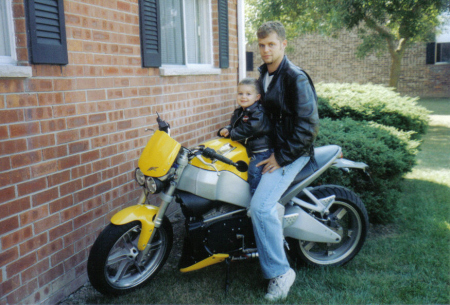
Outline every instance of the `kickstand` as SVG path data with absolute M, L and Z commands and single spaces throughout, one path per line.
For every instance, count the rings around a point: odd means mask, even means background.
M 225 295 L 227 295 L 228 288 L 230 283 L 230 278 L 231 264 L 231 260 L 232 259 L 228 258 L 225 260 L 226 266 L 226 276 L 225 291 Z

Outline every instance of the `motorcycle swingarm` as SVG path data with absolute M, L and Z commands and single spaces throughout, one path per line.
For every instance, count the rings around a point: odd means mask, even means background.
M 341 236 L 333 230 L 323 224 L 298 206 L 294 205 L 290 206 L 287 204 L 284 217 L 284 237 L 291 237 L 300 240 L 310 241 L 324 243 L 339 243 L 341 240 Z

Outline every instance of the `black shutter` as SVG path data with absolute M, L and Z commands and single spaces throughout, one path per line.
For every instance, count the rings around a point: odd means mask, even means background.
M 246 55 L 246 71 L 252 71 L 254 70 L 253 57 L 253 52 L 248 52 L 247 50 Z
M 68 60 L 66 36 L 63 0 L 27 0 L 27 20 L 30 62 L 33 64 L 68 64 Z
M 140 32 L 141 44 L 142 66 L 145 67 L 161 67 L 161 61 L 160 22 L 159 15 L 159 0 L 140 0 L 139 4 L 140 16 Z
M 436 52 L 436 43 L 434 42 L 430 43 L 427 43 L 426 48 L 426 64 L 435 64 L 436 60 L 435 56 Z
M 229 52 L 228 17 L 228 0 L 218 0 L 218 15 L 219 37 L 219 64 L 220 68 L 229 68 Z

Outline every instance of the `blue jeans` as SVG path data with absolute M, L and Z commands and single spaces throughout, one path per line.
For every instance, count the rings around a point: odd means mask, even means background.
M 265 166 L 256 167 L 257 164 L 262 161 L 269 158 L 273 152 L 273 148 L 268 150 L 260 153 L 253 154 L 250 161 L 248 171 L 248 181 L 250 186 L 250 190 L 252 195 L 254 194 L 262 176 L 262 171 L 264 167 Z
M 311 158 L 308 157 L 301 157 L 289 165 L 278 169 L 271 173 L 264 174 L 252 198 L 250 205 L 250 211 L 261 265 L 264 278 L 271 279 L 283 274 L 287 272 L 290 267 L 284 249 L 284 241 L 282 225 L 279 220 L 276 205 L 282 195 L 292 182 L 295 177 Z

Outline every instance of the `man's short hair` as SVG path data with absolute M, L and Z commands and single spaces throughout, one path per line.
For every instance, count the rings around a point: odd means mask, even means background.
M 260 26 L 257 32 L 257 36 L 259 40 L 265 38 L 273 32 L 277 34 L 281 41 L 284 41 L 286 38 L 285 29 L 281 22 L 277 21 L 268 21 L 270 22 L 266 22 Z

